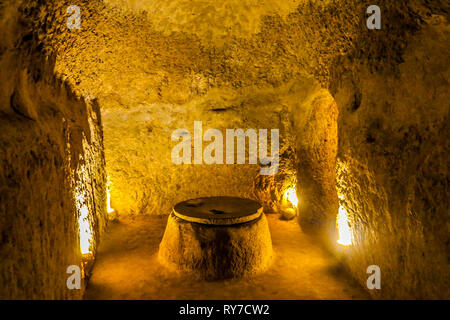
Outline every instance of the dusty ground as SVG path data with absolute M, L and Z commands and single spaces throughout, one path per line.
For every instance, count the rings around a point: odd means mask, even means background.
M 163 235 L 167 218 L 166 216 L 134 216 L 121 218 L 120 221 L 112 222 L 100 247 L 97 258 L 84 299 L 363 299 L 368 298 L 366 292 L 343 272 L 337 261 L 325 252 L 310 238 L 303 234 L 297 222 L 279 220 L 278 214 L 267 215 L 271 232 L 275 256 L 272 267 L 266 273 L 243 280 L 230 280 L 210 282 L 198 280 L 184 274 L 173 274 L 160 265 L 157 259 L 158 247 Z

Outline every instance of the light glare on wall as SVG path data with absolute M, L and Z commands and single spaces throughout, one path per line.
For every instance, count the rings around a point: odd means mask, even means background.
M 339 238 L 336 243 L 343 245 L 344 246 L 348 246 L 352 244 L 351 237 L 351 231 L 350 229 L 348 215 L 346 209 L 341 205 L 340 205 L 338 214 L 337 219 L 337 223 Z
M 82 187 L 82 178 L 77 183 L 75 190 L 75 200 L 76 206 L 78 213 L 78 224 L 79 232 L 80 250 L 84 259 L 88 256 L 92 255 L 91 247 L 93 238 L 93 235 L 89 218 L 89 210 L 86 201 L 86 191 Z M 80 177 L 87 171 L 82 166 L 78 173 Z
M 284 199 L 292 204 L 293 207 L 296 208 L 298 204 L 298 200 L 295 187 L 291 187 L 287 189 L 284 194 Z
M 80 214 L 78 221 L 79 226 L 80 244 L 81 253 L 84 255 L 85 254 L 90 254 L 92 253 L 90 249 L 90 247 L 92 239 L 92 233 L 88 217 L 88 210 L 87 206 L 83 204 L 79 210 Z
M 110 213 L 114 212 L 114 210 L 111 206 L 111 199 L 110 194 L 109 187 L 107 187 L 107 212 Z

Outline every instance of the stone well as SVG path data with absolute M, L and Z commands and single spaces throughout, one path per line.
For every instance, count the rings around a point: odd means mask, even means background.
M 201 277 L 212 280 L 239 277 L 264 271 L 269 267 L 272 257 L 272 243 L 267 221 L 260 204 L 253 200 L 231 197 L 208 197 L 184 201 L 175 206 L 169 218 L 159 251 L 159 259 L 161 263 L 171 268 L 196 274 Z

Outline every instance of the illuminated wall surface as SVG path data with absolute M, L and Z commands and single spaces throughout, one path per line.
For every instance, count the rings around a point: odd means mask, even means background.
M 359 1 L 278 1 L 98 0 L 11 1 L 0 5 L 0 298 L 51 299 L 83 297 L 86 278 L 80 290 L 67 290 L 67 266 L 80 266 L 84 275 L 95 258 L 108 224 L 132 217 L 168 215 L 175 203 L 197 197 L 226 195 L 257 199 L 267 213 L 274 212 L 286 221 L 295 217 L 302 231 L 327 250 L 330 257 L 340 260 L 356 283 L 373 298 L 449 298 L 448 234 L 448 191 L 449 11 L 447 1 L 376 1 L 381 10 L 381 29 L 368 30 L 366 9 L 370 4 Z M 223 134 L 223 150 L 227 148 L 226 129 L 254 129 L 260 139 L 260 129 L 280 130 L 277 174 L 261 175 L 261 156 L 245 155 L 243 164 L 227 164 L 225 150 L 214 164 L 206 164 L 207 129 L 215 129 Z M 170 138 L 176 129 L 186 129 L 191 139 L 192 164 L 176 165 L 170 155 L 177 142 Z M 366 288 L 367 266 L 378 265 L 382 274 L 382 290 L 370 290 Z M 201 134 L 194 127 L 194 122 L 202 121 Z M 270 228 L 283 228 L 283 224 L 274 223 Z M 272 237 L 283 232 L 272 229 Z M 266 144 L 270 151 L 273 135 Z M 199 151 L 203 159 L 195 164 Z M 75 7 L 81 9 L 78 20 Z

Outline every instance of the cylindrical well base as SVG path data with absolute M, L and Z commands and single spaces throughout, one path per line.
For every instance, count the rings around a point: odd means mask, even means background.
M 162 264 L 179 270 L 188 271 L 210 280 L 239 277 L 264 271 L 269 267 L 273 255 L 271 238 L 267 220 L 263 213 L 258 219 L 249 222 L 227 226 L 213 226 L 185 221 L 171 214 L 168 221 L 164 236 L 160 245 L 159 254 L 159 259 Z

